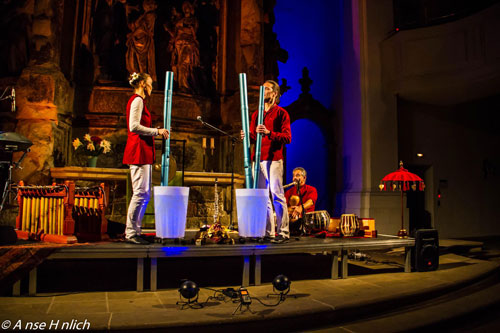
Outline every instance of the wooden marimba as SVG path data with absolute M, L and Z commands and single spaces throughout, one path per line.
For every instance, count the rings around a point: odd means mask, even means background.
M 75 183 L 67 181 L 62 185 L 54 184 L 50 186 L 25 186 L 23 181 L 20 181 L 18 188 L 18 196 L 19 212 L 16 221 L 16 231 L 19 239 L 35 239 L 49 242 L 62 243 L 75 243 L 77 240 L 74 234 L 75 222 L 72 217 Z
M 108 239 L 107 230 L 107 222 L 105 215 L 107 204 L 103 183 L 95 187 L 76 187 L 73 181 L 67 181 L 63 184 L 54 184 L 50 186 L 27 186 L 21 181 L 18 187 L 18 196 L 19 212 L 16 222 L 17 234 L 19 239 L 33 239 L 57 243 L 74 243 L 78 241 L 95 241 Z

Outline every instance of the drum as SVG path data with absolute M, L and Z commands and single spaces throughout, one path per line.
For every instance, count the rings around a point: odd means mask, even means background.
M 357 216 L 354 214 L 342 214 L 341 217 L 340 226 L 340 230 L 343 236 L 348 237 L 350 237 L 356 235 L 359 230 L 359 222 Z
M 321 211 L 316 211 L 310 212 L 305 214 L 304 224 L 305 234 L 311 234 L 322 231 L 326 231 L 330 221 L 330 217 L 326 209 Z

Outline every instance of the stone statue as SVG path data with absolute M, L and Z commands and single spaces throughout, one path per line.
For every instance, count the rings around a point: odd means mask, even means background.
M 171 40 L 169 46 L 169 50 L 171 53 L 171 66 L 174 73 L 174 79 L 177 81 L 179 90 L 185 92 L 194 92 L 197 85 L 196 80 L 195 69 L 200 65 L 199 54 L 199 44 L 196 37 L 196 33 L 198 28 L 198 21 L 194 16 L 194 7 L 189 1 L 185 1 L 182 5 L 182 15 L 178 13 L 174 7 L 172 11 L 173 28 L 164 26 L 165 30 L 171 35 Z
M 126 65 L 127 69 L 130 73 L 137 72 L 137 73 L 142 72 L 150 74 L 154 82 L 157 81 L 155 60 L 154 29 L 156 17 L 155 11 L 157 6 L 154 0 L 144 0 L 143 5 L 144 13 L 135 21 L 129 24 L 129 28 L 131 31 L 127 36 L 127 42 Z

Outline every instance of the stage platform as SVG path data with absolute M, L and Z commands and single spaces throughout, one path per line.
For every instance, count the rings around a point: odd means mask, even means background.
M 241 257 L 243 261 L 243 266 L 241 274 L 241 286 L 250 286 L 250 271 L 254 272 L 254 285 L 260 285 L 262 272 L 262 256 L 286 254 L 319 254 L 331 256 L 331 279 L 346 279 L 348 275 L 348 252 L 354 250 L 378 250 L 404 247 L 404 272 L 411 272 L 411 250 L 415 243 L 414 238 L 400 239 L 396 236 L 380 235 L 376 238 L 325 238 L 303 237 L 293 238 L 287 243 L 280 244 L 251 242 L 247 241 L 243 244 L 225 245 L 210 244 L 199 246 L 193 245 L 153 243 L 148 245 L 135 245 L 122 242 L 102 242 L 93 244 L 56 248 L 53 253 L 48 256 L 46 260 L 99 259 L 136 259 L 136 291 L 144 291 L 145 264 L 150 265 L 148 269 L 150 281 L 149 286 L 151 291 L 157 291 L 158 279 L 162 278 L 158 273 L 158 260 L 167 260 L 171 258 L 226 257 Z M 37 295 L 37 267 L 29 272 L 29 295 Z M 13 295 L 18 296 L 21 292 L 20 280 L 13 285 Z
M 461 241 L 442 239 L 440 243 L 440 265 L 438 271 L 405 273 L 396 268 L 389 271 L 357 275 L 352 274 L 346 279 L 335 280 L 320 278 L 297 280 L 292 279 L 290 294 L 298 298 L 289 298 L 274 308 L 258 303 L 257 298 L 268 304 L 276 303 L 276 299 L 266 297 L 273 289 L 271 283 L 265 281 L 261 286 L 251 286 L 247 288 L 253 300 L 249 311 L 233 313 L 238 304 L 225 300 L 207 299 L 214 294 L 213 290 L 229 287 L 238 288 L 239 284 L 215 285 L 209 284 L 201 286 L 199 299 L 204 305 L 203 309 L 184 308 L 176 304 L 179 299 L 178 286 L 155 291 L 92 291 L 40 293 L 37 297 L 0 297 L 1 322 L 11 323 L 11 328 L 20 320 L 24 325 L 35 322 L 44 323 L 49 327 L 55 320 L 60 326 L 65 323 L 88 323 L 90 330 L 157 332 L 253 332 L 257 330 L 288 332 L 309 332 L 317 330 L 323 332 L 375 332 L 438 331 L 429 326 L 440 325 L 441 331 L 450 331 L 450 327 L 456 331 L 473 330 L 484 317 L 487 307 L 500 302 L 500 284 L 496 283 L 500 270 L 500 247 L 494 252 L 479 252 L 481 244 L 467 244 Z M 374 260 L 384 262 L 389 256 L 404 255 L 399 247 L 396 251 L 371 251 Z M 487 326 L 491 332 L 498 331 L 491 326 Z M 356 267 L 350 267 L 351 273 L 355 273 Z M 455 254 L 455 249 L 466 256 Z

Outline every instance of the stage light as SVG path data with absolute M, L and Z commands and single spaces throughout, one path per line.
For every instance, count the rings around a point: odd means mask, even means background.
M 189 300 L 194 298 L 198 296 L 199 288 L 195 282 L 189 280 L 185 280 L 181 285 L 179 289 L 179 294 L 180 292 L 181 296 Z
M 276 276 L 273 281 L 273 287 L 278 291 L 286 294 L 290 289 L 290 285 L 291 283 L 289 279 L 285 275 L 279 274 L 281 275 Z
M 417 157 L 422 158 L 424 155 L 421 153 L 417 153 L 417 155 L 416 153 Z
M 275 306 L 285 301 L 286 298 L 289 297 L 297 298 L 297 296 L 295 295 L 289 295 L 291 282 L 287 276 L 280 274 L 274 278 L 273 283 L 272 281 L 274 294 L 268 294 L 267 297 L 278 297 L 279 299 L 277 303 L 272 306 Z
M 179 293 L 180 301 L 176 302 L 177 305 L 182 305 L 181 310 L 187 306 L 194 309 L 199 309 L 203 307 L 203 304 L 198 303 L 198 297 L 199 289 L 198 285 L 194 282 L 189 280 L 186 280 L 181 283 L 181 285 L 179 289 Z

